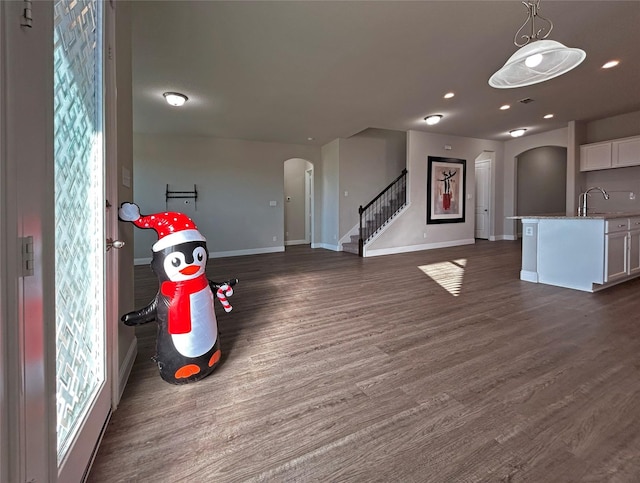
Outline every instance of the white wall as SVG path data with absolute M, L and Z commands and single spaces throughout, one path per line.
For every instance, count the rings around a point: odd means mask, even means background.
M 589 199 L 589 208 L 595 211 L 621 211 L 640 212 L 640 166 L 632 167 L 593 171 L 583 173 L 579 188 L 581 192 L 592 186 L 599 186 L 605 189 L 610 195 L 610 199 L 606 200 L 594 193 Z M 585 142 L 590 143 L 632 136 L 640 135 L 640 111 L 630 113 L 586 123 L 586 135 Z M 636 194 L 636 200 L 629 199 L 630 191 Z
M 321 152 L 322 161 L 321 166 L 321 176 L 314 172 L 314 177 L 320 180 L 320 186 L 323 194 L 320 202 L 316 202 L 316 206 L 321 206 L 321 216 L 320 231 L 318 246 L 338 251 L 339 210 L 339 140 L 337 139 L 322 147 Z
M 594 121 L 586 124 L 586 137 L 585 142 L 590 143 L 632 136 L 640 135 L 640 111 L 636 111 L 630 113 Z
M 285 161 L 284 166 L 284 193 L 285 197 L 284 206 L 285 217 L 284 224 L 286 244 L 299 244 L 305 242 L 305 231 L 306 214 L 305 193 L 306 171 L 313 168 L 313 165 L 304 159 L 295 158 Z
M 284 250 L 284 183 L 283 164 L 285 160 L 293 158 L 307 159 L 315 165 L 320 162 L 320 148 L 313 146 L 278 144 L 206 137 L 134 134 L 134 197 L 143 214 L 150 214 L 166 210 L 165 189 L 168 183 L 171 190 L 192 190 L 195 183 L 198 191 L 197 203 L 184 204 L 185 200 L 169 200 L 168 210 L 184 212 L 193 218 L 200 231 L 207 239 L 208 248 L 214 257 Z M 158 237 L 153 230 L 135 229 L 135 259 L 151 258 L 151 247 Z M 316 200 L 321 196 L 321 187 L 315 187 Z M 270 206 L 270 201 L 276 201 L 276 207 Z
M 551 214 L 566 213 L 566 185 L 567 171 L 566 167 L 567 149 L 562 147 L 552 146 L 543 146 L 521 153 L 517 158 L 517 215 Z
M 516 159 L 518 155 L 531 149 L 543 146 L 553 146 L 568 147 L 568 127 L 560 129 L 546 132 L 536 135 L 529 135 L 504 142 L 504 159 L 501 172 L 503 173 L 503 195 L 500 200 L 504 203 L 502 207 L 496 206 L 496 233 L 502 233 L 506 239 L 515 239 L 517 224 L 515 220 L 509 220 L 505 218 L 516 214 L 516 200 L 515 196 L 516 186 Z M 567 160 L 567 186 L 574 182 L 573 167 L 575 161 L 568 149 Z M 501 194 L 497 193 L 498 200 Z
M 377 254 L 416 250 L 467 243 L 473 243 L 475 223 L 474 215 L 475 211 L 473 196 L 465 202 L 465 223 L 426 224 L 426 212 L 427 162 L 428 156 L 450 157 L 466 160 L 466 185 L 468 194 L 473 195 L 475 183 L 475 159 L 484 151 L 492 151 L 496 153 L 496 160 L 502 158 L 503 146 L 502 142 L 409 131 L 408 136 L 408 154 L 407 159 L 409 208 L 380 236 L 368 245 L 368 254 Z M 497 197 L 501 196 L 499 185 L 495 193 Z M 451 146 L 452 150 L 445 150 L 445 145 Z
M 402 132 L 376 129 L 368 129 L 347 139 L 339 139 L 339 239 L 347 234 L 359 221 L 358 208 L 367 204 L 400 175 L 406 164 L 406 133 Z

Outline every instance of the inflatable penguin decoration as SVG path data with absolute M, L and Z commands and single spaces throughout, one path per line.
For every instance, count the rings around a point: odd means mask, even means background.
M 158 235 L 158 241 L 152 246 L 153 254 L 151 267 L 158 278 L 160 286 L 157 294 L 148 306 L 124 315 L 121 321 L 130 326 L 144 324 L 155 320 L 158 324 L 157 353 L 155 357 L 162 379 L 172 384 L 183 384 L 200 380 L 210 374 L 219 363 L 221 355 L 217 324 L 214 309 L 214 290 L 228 313 L 232 309 L 225 297 L 232 295 L 232 287 L 238 280 L 219 283 L 208 280 L 205 274 L 208 253 L 205 239 L 191 219 L 182 213 L 168 212 L 141 216 L 137 204 L 123 203 L 119 210 L 119 220 L 131 222 L 143 229 L 154 229 Z

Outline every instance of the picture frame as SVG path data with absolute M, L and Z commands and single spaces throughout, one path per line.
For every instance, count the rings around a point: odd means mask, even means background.
M 466 194 L 466 160 L 462 159 L 428 156 L 427 195 L 427 224 L 456 223 L 465 223 Z

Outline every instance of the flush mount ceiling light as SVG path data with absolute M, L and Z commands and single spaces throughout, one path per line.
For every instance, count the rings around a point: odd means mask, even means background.
M 521 137 L 526 131 L 526 129 L 522 128 L 518 128 L 520 129 L 516 129 L 509 131 L 509 134 L 513 137 Z
M 546 40 L 553 28 L 553 22 L 539 15 L 540 0 L 521 1 L 526 6 L 528 13 L 527 19 L 514 36 L 514 44 L 519 48 L 507 61 L 504 66 L 492 75 L 489 80 L 489 84 L 495 88 L 515 88 L 535 84 L 549 80 L 565 73 L 579 65 L 586 57 L 586 53 L 581 49 L 565 47 L 562 43 L 551 40 Z M 548 30 L 544 27 L 536 29 L 535 22 L 536 18 L 540 19 L 548 24 Z M 529 21 L 531 25 L 530 35 L 520 34 Z M 520 36 L 525 42 L 517 42 Z
M 425 117 L 424 119 L 428 125 L 434 125 L 438 123 L 441 119 L 444 116 L 437 114 L 439 115 L 433 115 Z
M 167 103 L 171 105 L 176 107 L 184 105 L 188 98 L 186 95 L 180 93 L 174 92 L 164 92 L 163 95 Z

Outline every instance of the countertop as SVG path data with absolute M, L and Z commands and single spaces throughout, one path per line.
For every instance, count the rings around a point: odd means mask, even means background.
M 594 212 L 592 213 L 588 213 L 587 216 L 568 216 L 564 214 L 529 215 L 510 216 L 505 218 L 514 220 L 531 219 L 575 219 L 579 220 L 584 219 L 610 219 L 623 218 L 640 217 L 640 212 L 616 212 L 602 213 Z

